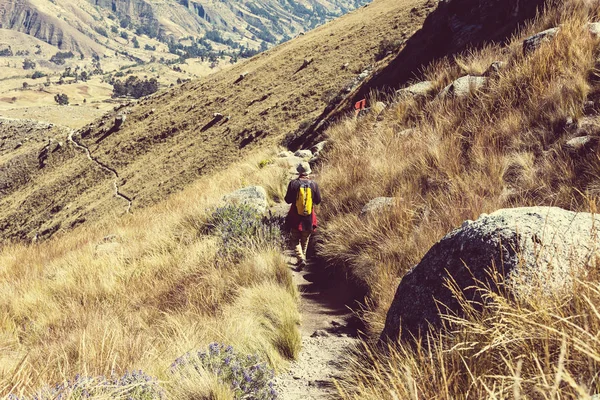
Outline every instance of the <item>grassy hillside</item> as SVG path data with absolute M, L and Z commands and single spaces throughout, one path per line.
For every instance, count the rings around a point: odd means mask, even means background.
M 248 237 L 242 225 L 252 221 L 244 219 L 231 231 L 219 230 L 224 221 L 214 212 L 224 194 L 248 184 L 264 185 L 272 193 L 281 193 L 285 184 L 278 168 L 259 168 L 259 162 L 269 157 L 270 153 L 257 153 L 213 176 L 202 179 L 184 191 L 159 205 L 123 219 L 117 224 L 103 224 L 90 229 L 78 229 L 70 235 L 38 245 L 18 245 L 5 247 L 0 254 L 0 275 L 2 319 L 0 323 L 0 397 L 10 393 L 24 395 L 71 380 L 78 374 L 88 377 L 119 375 L 140 369 L 161 382 L 168 398 L 190 399 L 216 392 L 227 398 L 229 391 L 215 382 L 203 382 L 198 374 L 172 372 L 171 363 L 187 352 L 204 348 L 213 341 L 230 345 L 240 354 L 257 354 L 277 370 L 297 354 L 299 347 L 296 295 L 287 266 L 280 253 L 280 242 L 277 236 Z M 132 386 L 117 387 L 106 395 L 110 398 L 122 398 Z M 232 245 L 240 239 L 240 251 L 232 252 Z
M 491 45 L 429 64 L 423 78 L 434 83 L 431 92 L 421 99 L 408 96 L 382 99 L 390 104 L 380 115 L 375 111 L 360 119 L 347 119 L 326 131 L 331 143 L 321 170 L 321 186 L 326 199 L 322 214 L 326 221 L 319 253 L 362 285 L 368 293 L 362 316 L 372 337 L 377 338 L 400 279 L 436 241 L 466 220 L 507 207 L 540 205 L 557 206 L 572 210 L 597 212 L 598 182 L 597 138 L 600 83 L 597 75 L 600 46 L 597 36 L 591 34 L 587 23 L 598 21 L 600 9 L 595 3 L 580 1 L 550 3 L 549 10 L 503 45 Z M 429 338 L 429 346 L 396 345 L 384 353 L 368 348 L 341 386 L 345 398 L 363 399 L 432 398 L 586 398 L 600 389 L 595 372 L 598 366 L 597 313 L 599 303 L 597 278 L 595 271 L 568 296 L 550 299 L 530 299 L 516 304 L 492 293 L 493 305 L 482 312 L 471 309 L 466 319 L 446 317 L 450 332 Z M 482 75 L 496 60 L 506 63 L 496 75 L 492 74 L 481 90 L 460 98 L 436 96 L 447 84 L 464 75 Z M 524 55 L 522 41 L 528 35 L 560 25 L 559 34 L 531 54 Z M 359 211 L 369 200 L 379 196 L 395 197 L 395 207 L 369 218 L 359 218 Z M 570 139 L 588 135 L 592 144 L 577 150 L 567 143 Z
M 392 1 L 378 0 L 368 6 L 318 28 L 310 33 L 261 54 L 249 60 L 200 80 L 191 82 L 124 108 L 79 130 L 75 137 L 90 148 L 93 157 L 117 171 L 119 189 L 133 200 L 133 212 L 164 199 L 169 194 L 178 191 L 201 176 L 224 167 L 255 149 L 279 143 L 284 137 L 310 125 L 310 121 L 320 115 L 332 98 L 345 93 L 345 88 L 354 84 L 358 76 L 375 62 L 382 38 L 400 38 L 410 34 L 419 27 L 431 6 L 420 0 Z M 31 172 L 32 179 L 13 193 L 0 199 L 0 222 L 3 238 L 32 239 L 37 233 L 39 238 L 47 237 L 54 232 L 68 230 L 81 223 L 122 215 L 126 210 L 121 201 L 112 195 L 113 176 L 102 172 L 73 146 L 67 145 L 45 167 Z M 113 129 L 115 114 L 127 115 L 127 121 L 117 130 Z M 300 68 L 308 57 L 314 60 L 305 68 Z M 215 113 L 220 113 L 224 118 L 212 123 Z M 421 10 L 419 17 L 410 12 L 413 8 Z M 236 83 L 242 73 L 246 77 Z

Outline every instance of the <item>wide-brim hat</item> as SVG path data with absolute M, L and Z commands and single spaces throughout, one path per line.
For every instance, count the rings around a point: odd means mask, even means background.
M 300 163 L 299 163 L 296 168 L 297 172 L 301 175 L 308 175 L 312 172 L 309 163 L 305 162 L 304 162 Z

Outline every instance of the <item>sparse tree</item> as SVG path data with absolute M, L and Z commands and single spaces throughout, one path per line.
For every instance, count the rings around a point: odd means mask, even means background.
M 69 99 L 67 95 L 65 94 L 56 94 L 54 97 L 55 102 L 59 104 L 60 105 L 68 105 L 69 103 Z
M 30 59 L 25 59 L 23 62 L 23 69 L 27 70 L 31 69 L 35 69 L 37 64 Z

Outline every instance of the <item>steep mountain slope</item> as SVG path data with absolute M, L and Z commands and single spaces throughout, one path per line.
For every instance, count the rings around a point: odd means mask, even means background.
M 362 8 L 294 40 L 270 50 L 234 67 L 117 110 L 128 117 L 122 125 L 115 127 L 115 115 L 109 115 L 74 134 L 73 139 L 91 150 L 91 157 L 117 172 L 119 190 L 133 200 L 132 211 L 163 199 L 169 194 L 179 190 L 205 173 L 219 169 L 255 148 L 280 142 L 284 136 L 309 125 L 311 120 L 322 114 L 331 98 L 347 92 L 373 63 L 382 38 L 407 38 L 417 30 L 434 3 L 420 0 L 377 0 L 366 8 Z M 113 196 L 114 176 L 91 162 L 72 142 L 65 139 L 65 146 L 55 153 L 44 166 L 31 173 L 28 182 L 0 199 L 0 226 L 3 238 L 21 238 L 46 237 L 61 229 L 68 229 L 83 222 L 123 214 L 128 207 L 122 200 Z M 28 144 L 18 151 L 40 152 L 39 145 Z M 421 10 L 418 14 L 410 9 Z
M 469 48 L 475 48 L 492 43 L 501 43 L 509 40 L 521 23 L 534 17 L 544 4 L 544 0 L 533 0 L 524 2 L 517 0 L 484 0 L 480 1 L 466 0 L 455 0 L 440 3 L 438 8 L 427 17 L 421 30 L 409 39 L 404 48 L 387 63 L 382 63 L 364 83 L 356 88 L 350 95 L 340 100 L 339 104 L 331 104 L 329 109 L 309 128 L 304 136 L 291 143 L 291 147 L 296 148 L 308 145 L 330 124 L 344 115 L 347 110 L 356 102 L 374 93 L 385 93 L 392 94 L 394 90 L 406 85 L 410 81 L 420 79 L 429 64 L 444 57 L 451 57 Z

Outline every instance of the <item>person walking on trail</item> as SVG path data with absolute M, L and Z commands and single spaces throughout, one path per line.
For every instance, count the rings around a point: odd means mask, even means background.
M 306 254 L 310 237 L 317 227 L 317 218 L 314 206 L 320 204 L 321 200 L 321 196 L 318 184 L 314 181 L 310 179 L 311 170 L 310 166 L 307 162 L 303 162 L 298 165 L 296 169 L 299 175 L 297 179 L 294 179 L 289 182 L 285 198 L 286 203 L 291 205 L 290 209 L 287 216 L 287 224 L 291 231 L 291 240 L 290 245 L 291 249 L 295 251 L 299 259 L 299 270 L 306 266 Z

